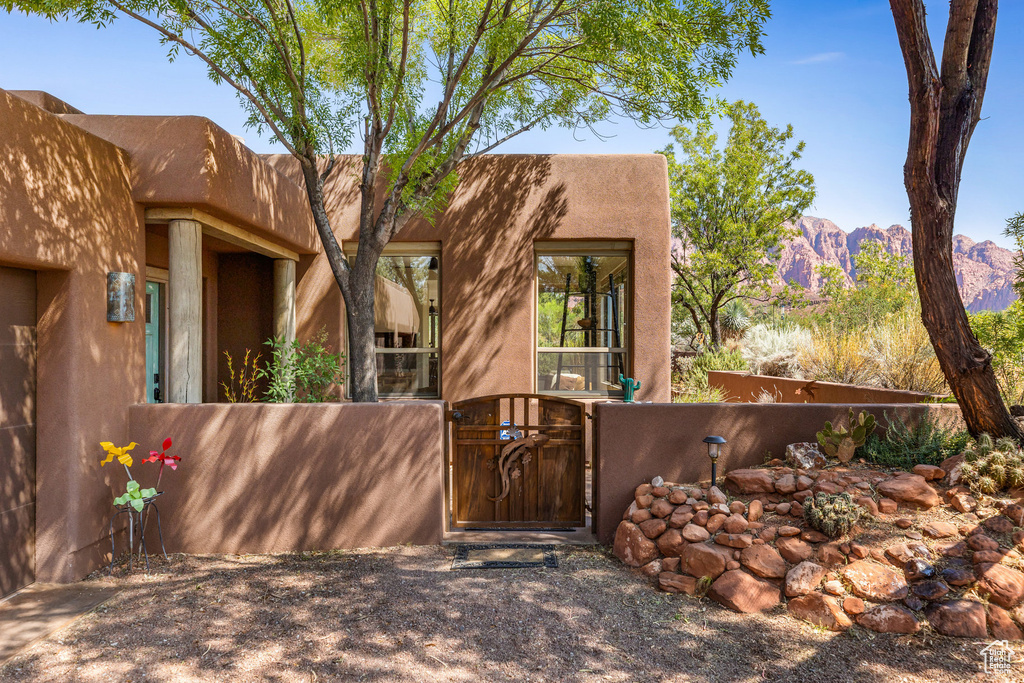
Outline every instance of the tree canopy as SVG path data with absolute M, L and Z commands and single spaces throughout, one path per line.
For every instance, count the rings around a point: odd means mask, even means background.
M 761 53 L 762 26 L 769 16 L 768 0 L 360 0 L 0 0 L 0 6 L 55 17 L 70 17 L 103 25 L 124 16 L 152 27 L 169 47 L 169 56 L 193 55 L 206 63 L 211 79 L 235 88 L 256 129 L 266 130 L 300 160 L 314 221 L 346 305 L 353 399 L 371 401 L 377 397 L 373 343 L 374 271 L 382 249 L 414 215 L 431 215 L 440 210 L 458 181 L 458 167 L 471 156 L 490 151 L 511 137 L 536 128 L 590 129 L 609 117 L 624 117 L 649 126 L 661 121 L 701 119 L 717 104 L 705 93 L 728 79 L 740 52 Z M 351 264 L 336 240 L 324 202 L 323 183 L 334 167 L 334 155 L 351 143 L 361 145 L 359 250 Z
M 671 132 L 676 142 L 661 150 L 668 162 L 672 208 L 673 237 L 680 243 L 673 253 L 673 267 L 676 277 L 674 300 L 688 311 L 696 329 L 707 336 L 714 347 L 721 343 L 720 309 L 731 301 L 740 298 L 766 301 L 772 298 L 777 264 L 776 252 L 781 242 L 794 233 L 787 222 L 794 221 L 810 206 L 815 195 L 813 175 L 797 167 L 805 144 L 800 141 L 791 146 L 793 126 L 780 129 L 769 126 L 753 103 L 738 101 L 727 107 L 727 116 L 731 126 L 723 148 L 718 148 L 718 136 L 709 120 L 692 127 L 678 126 Z

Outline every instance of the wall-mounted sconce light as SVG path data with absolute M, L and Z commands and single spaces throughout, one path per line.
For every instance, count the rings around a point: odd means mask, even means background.
M 135 322 L 135 275 L 131 273 L 117 272 L 108 272 L 107 277 L 107 322 Z
M 721 447 L 726 443 L 726 439 L 720 436 L 715 436 L 711 435 L 703 439 L 703 442 L 707 444 L 708 454 L 712 464 L 712 470 L 711 485 L 716 487 L 717 469 L 717 460 L 721 453 Z

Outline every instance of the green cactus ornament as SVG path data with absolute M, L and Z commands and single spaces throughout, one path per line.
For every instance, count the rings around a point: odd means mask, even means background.
M 833 426 L 831 422 L 827 421 L 823 429 L 817 433 L 817 440 L 824 449 L 828 456 L 836 458 L 842 463 L 847 463 L 852 459 L 857 447 L 864 446 L 867 436 L 874 431 L 876 424 L 874 416 L 864 411 L 855 417 L 853 410 L 849 410 L 849 427 Z
M 641 382 L 632 378 L 627 378 L 620 374 L 619 377 L 619 381 L 624 390 L 624 395 L 623 402 L 628 403 L 635 403 L 634 397 L 635 391 L 639 389 L 641 385 Z

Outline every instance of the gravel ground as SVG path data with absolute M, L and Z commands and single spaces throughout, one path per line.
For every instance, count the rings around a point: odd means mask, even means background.
M 811 681 L 815 682 L 1005 680 L 981 674 L 980 644 L 926 633 L 911 637 L 876 634 L 856 627 L 843 634 L 831 634 L 788 617 L 782 606 L 770 615 L 740 616 L 706 600 L 655 591 L 642 576 L 625 568 L 602 548 L 560 548 L 560 569 L 450 570 L 451 550 L 439 547 L 405 547 L 296 555 L 204 557 L 178 556 L 147 574 L 112 579 L 124 589 L 108 603 L 30 647 L 0 667 L 0 680 L 7 681 L 497 681 Z M 111 581 L 99 573 L 89 581 Z

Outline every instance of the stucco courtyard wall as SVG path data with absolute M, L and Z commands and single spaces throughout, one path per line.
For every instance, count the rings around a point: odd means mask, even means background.
M 144 398 L 143 233 L 141 212 L 133 202 L 130 184 L 130 160 L 124 151 L 7 92 L 0 92 L 0 264 L 36 271 L 38 360 L 36 384 L 36 578 L 40 581 L 73 581 L 102 562 L 110 500 L 110 469 L 99 468 L 99 441 L 124 442 L 128 436 L 127 406 Z M 135 301 L 136 321 L 128 324 L 106 322 L 106 273 L 112 271 L 133 273 L 136 277 Z
M 488 155 L 471 160 L 460 172 L 460 184 L 435 222 L 413 219 L 392 242 L 438 243 L 440 249 L 441 397 L 451 402 L 491 394 L 532 393 L 536 388 L 536 310 L 535 241 L 545 241 L 584 242 L 625 242 L 631 246 L 630 319 L 628 343 L 633 376 L 642 381 L 639 400 L 668 401 L 670 397 L 670 230 L 667 167 L 663 155 Z M 324 255 L 320 254 L 300 281 L 297 294 L 300 337 L 327 325 L 332 342 L 344 349 L 344 306 Z M 348 249 L 358 238 L 359 191 L 358 158 L 341 158 L 324 187 L 328 211 L 336 235 Z M 291 157 L 273 156 L 267 160 L 301 183 L 297 163 Z
M 858 403 L 871 404 L 894 403 L 919 403 L 934 397 L 927 393 L 839 383 L 775 377 L 734 371 L 708 371 L 708 386 L 722 388 L 728 402 L 756 402 L 762 391 L 772 395 L 777 403 Z
M 166 493 L 158 499 L 167 551 L 193 553 L 256 553 L 440 543 L 444 527 L 444 404 L 439 401 L 405 401 L 374 404 L 269 404 L 137 405 L 129 408 L 132 438 L 140 443 L 140 451 L 156 448 L 168 436 L 175 441 L 170 452 L 183 458 L 177 471 L 165 470 L 161 487 Z M 134 468 L 144 487 L 154 481 L 158 466 L 145 463 Z
M 594 529 L 600 543 L 610 543 L 618 523 L 633 497 L 636 486 L 657 476 L 680 483 L 710 480 L 711 467 L 703 437 L 713 434 L 724 437 L 728 442 L 717 465 L 720 478 L 729 470 L 760 465 L 770 457 L 784 458 L 787 444 L 814 440 L 825 421 L 847 420 L 850 407 L 856 412 L 865 409 L 877 417 L 880 430 L 886 427 L 885 414 L 898 415 L 909 423 L 932 411 L 938 413 L 943 421 L 960 420 L 958 406 L 945 404 L 752 404 L 730 403 L 706 404 L 629 404 L 609 402 L 593 405 L 594 459 L 593 467 Z

